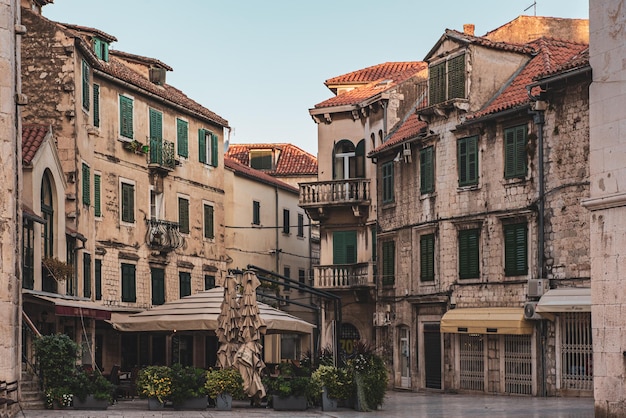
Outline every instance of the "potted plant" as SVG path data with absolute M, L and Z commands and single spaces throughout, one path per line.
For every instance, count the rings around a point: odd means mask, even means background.
M 388 382 L 388 373 L 384 361 L 381 356 L 375 354 L 373 348 L 365 342 L 359 341 L 355 346 L 355 354 L 352 358 L 348 360 L 348 366 L 353 375 L 356 388 L 355 401 L 355 409 L 362 411 L 374 410 L 383 404 Z
M 323 411 L 333 411 L 337 410 L 338 400 L 344 400 L 350 398 L 352 394 L 352 389 L 353 385 L 350 373 L 345 369 L 335 367 L 331 365 L 321 365 L 312 373 L 311 380 L 311 384 L 313 388 L 313 392 L 317 394 L 321 394 L 322 404 Z
M 197 367 L 189 366 L 183 366 L 180 364 L 174 364 L 171 368 L 172 389 L 169 398 L 172 402 L 175 409 L 187 410 L 191 409 L 195 410 L 206 409 L 208 403 L 205 386 L 206 378 L 206 371 Z
M 165 400 L 172 393 L 172 388 L 171 369 L 166 366 L 149 366 L 140 370 L 137 378 L 136 387 L 139 395 L 143 397 L 147 397 L 149 402 L 149 409 L 154 410 L 163 409 Z
M 68 336 L 64 334 L 56 334 L 38 337 L 34 342 L 35 354 L 42 378 L 47 408 L 59 407 L 58 408 L 70 406 L 72 398 L 72 384 L 78 352 L 78 345 Z
M 303 410 L 307 409 L 308 397 L 314 398 L 312 391 L 311 380 L 311 376 L 307 374 L 309 370 L 296 368 L 292 363 L 281 363 L 279 366 L 279 375 L 276 377 L 271 377 L 265 380 L 267 391 L 271 396 L 272 407 L 276 410 Z
M 109 404 L 113 401 L 113 393 L 115 389 L 114 385 L 100 373 L 80 369 L 76 372 L 72 388 L 73 400 L 73 405 L 74 409 L 103 410 L 107 409 Z
M 211 369 L 206 372 L 206 377 L 205 390 L 209 397 L 216 400 L 216 408 L 220 410 L 230 410 L 232 407 L 232 399 L 243 399 L 243 380 L 239 370 L 232 368 L 226 369 Z

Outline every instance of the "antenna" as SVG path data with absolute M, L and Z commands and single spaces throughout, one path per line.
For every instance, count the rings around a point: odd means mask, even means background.
M 531 8 L 535 9 L 534 10 L 534 16 L 536 16 L 536 8 L 537 2 L 535 1 L 534 0 L 533 4 L 532 4 L 525 9 L 523 10 L 525 11 L 529 10 Z

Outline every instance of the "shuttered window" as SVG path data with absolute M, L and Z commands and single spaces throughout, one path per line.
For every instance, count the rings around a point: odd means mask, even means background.
M 188 122 L 177 118 L 177 151 L 178 155 L 182 157 L 187 158 L 189 154 L 188 149 Z
M 204 238 L 210 239 L 214 239 L 214 207 L 211 205 L 204 204 Z
M 189 200 L 185 198 L 179 197 L 178 200 L 179 227 L 180 232 L 188 235 L 190 230 L 189 217 Z
M 215 278 L 215 276 L 213 275 L 205 275 L 204 278 L 205 286 L 205 290 L 207 290 L 212 289 L 216 287 Z
M 420 193 L 423 194 L 430 193 L 434 191 L 434 178 L 433 147 L 431 146 L 426 148 L 425 148 L 420 151 Z
M 424 282 L 434 281 L 435 277 L 434 266 L 434 256 L 435 238 L 434 234 L 420 235 L 420 280 Z
M 136 266 L 132 264 L 128 264 L 122 263 L 121 267 L 122 281 L 122 302 L 136 302 Z
M 297 227 L 297 236 L 300 237 L 304 237 L 304 215 L 300 213 L 298 214 L 297 215 L 297 220 L 298 224 Z
M 82 162 L 82 202 L 86 205 L 90 205 L 91 201 L 90 200 L 90 169 L 88 165 Z
M 149 111 L 149 118 L 150 124 L 149 126 L 150 138 L 158 141 L 162 140 L 162 112 L 158 111 L 154 109 L 150 108 Z
M 218 164 L 218 137 L 211 132 L 204 129 L 199 129 L 199 162 L 210 165 L 216 167 Z
M 505 146 L 505 178 L 524 178 L 527 173 L 527 156 L 526 152 L 527 140 L 527 125 L 522 125 L 507 129 L 504 132 Z
M 102 213 L 101 212 L 101 175 L 99 174 L 94 174 L 94 215 L 97 217 L 101 217 Z
M 93 123 L 94 127 L 99 127 L 100 125 L 100 113 L 99 94 L 99 90 L 100 86 L 98 84 L 94 84 L 93 87 Z
M 104 41 L 99 38 L 95 37 L 93 38 L 94 50 L 95 54 L 98 58 L 104 60 L 102 61 L 108 62 L 109 60 L 109 44 L 105 41 Z
M 457 144 L 459 177 L 459 186 L 473 185 L 478 183 L 478 166 L 477 143 L 478 137 L 476 136 L 459 139 Z
M 88 111 L 90 107 L 90 84 L 89 79 L 90 67 L 84 59 L 82 62 L 82 105 L 84 109 Z
M 384 241 L 382 244 L 382 285 L 393 285 L 395 282 L 395 241 Z
M 429 68 L 429 104 L 432 105 L 446 101 L 446 64 L 447 63 L 444 62 L 434 65 Z
M 290 211 L 287 209 L 283 209 L 283 226 L 282 231 L 285 235 L 290 233 Z
M 255 225 L 260 225 L 260 202 L 258 201 L 253 201 L 253 218 L 252 223 Z
M 429 67 L 429 105 L 433 105 L 457 98 L 466 98 L 466 94 L 465 89 L 466 85 L 465 60 L 465 54 L 461 54 L 446 61 L 438 63 Z
M 355 264 L 357 259 L 356 235 L 356 231 L 337 231 L 333 232 L 333 264 Z
M 179 272 L 179 280 L 180 296 L 181 298 L 186 296 L 191 295 L 191 273 L 187 272 Z
M 388 162 L 382 165 L 382 197 L 383 203 L 392 203 L 394 200 L 394 171 L 393 162 Z
M 87 253 L 83 253 L 83 296 L 86 298 L 91 298 L 91 255 Z
M 125 96 L 120 96 L 120 135 L 123 137 L 133 139 L 133 99 Z
M 152 301 L 152 305 L 161 305 L 165 303 L 165 270 L 158 268 L 151 268 L 151 279 Z
M 102 260 L 97 258 L 94 262 L 94 270 L 95 278 L 94 276 L 95 286 L 95 300 L 102 300 Z
M 447 63 L 448 69 L 448 99 L 461 98 L 465 98 L 465 55 L 463 54 L 450 59 Z
M 475 229 L 461 230 L 458 235 L 459 267 L 459 278 L 462 279 L 478 278 L 480 273 L 479 268 L 479 249 L 480 229 Z
M 527 240 L 527 222 L 514 224 L 504 225 L 505 255 L 505 276 L 513 276 L 526 275 L 528 271 Z
M 127 183 L 122 183 L 121 188 L 122 197 L 121 206 L 121 216 L 123 222 L 131 223 L 135 223 L 134 212 L 134 185 Z

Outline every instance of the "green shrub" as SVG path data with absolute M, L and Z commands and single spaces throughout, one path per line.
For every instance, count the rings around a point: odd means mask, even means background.
M 178 363 L 171 366 L 171 393 L 169 398 L 175 406 L 180 405 L 184 400 L 201 396 L 206 394 L 205 384 L 206 382 L 206 370 L 191 366 L 183 366 Z
M 228 368 L 226 369 L 212 369 L 206 372 L 206 377 L 205 390 L 209 397 L 215 399 L 220 393 L 230 393 L 234 399 L 244 399 L 243 384 L 243 379 L 239 371 L 233 368 Z

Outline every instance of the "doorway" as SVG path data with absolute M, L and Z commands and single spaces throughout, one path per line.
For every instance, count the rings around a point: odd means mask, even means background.
M 425 372 L 425 387 L 432 389 L 442 389 L 441 382 L 442 377 L 441 370 L 441 343 L 440 324 L 434 324 L 424 323 L 424 350 Z
M 401 379 L 400 383 L 402 388 L 411 388 L 410 363 L 410 353 L 409 334 L 409 330 L 406 326 L 399 329 L 399 343 L 400 351 L 399 355 L 400 359 L 399 360 Z

